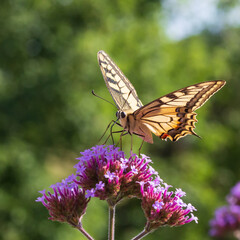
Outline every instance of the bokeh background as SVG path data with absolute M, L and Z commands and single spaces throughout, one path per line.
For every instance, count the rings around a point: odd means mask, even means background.
M 73 166 L 80 152 L 97 144 L 99 138 L 110 121 L 115 118 L 116 109 L 111 105 L 91 95 L 92 88 L 99 95 L 113 102 L 103 80 L 97 61 L 96 53 L 100 50 L 105 50 L 114 60 L 134 85 L 143 103 L 147 103 L 152 100 L 170 92 L 189 85 L 208 80 L 225 79 L 228 84 L 198 111 L 198 121 L 196 131 L 202 138 L 201 140 L 193 136 L 188 136 L 174 143 L 154 138 L 155 144 L 145 144 L 142 151 L 153 159 L 155 167 L 164 181 L 187 192 L 185 202 L 191 202 L 198 210 L 199 224 L 192 223 L 178 228 L 161 228 L 144 239 L 161 239 L 208 240 L 209 222 L 216 208 L 225 204 L 225 198 L 231 187 L 240 179 L 240 108 L 240 2 L 232 0 L 191 0 L 138 0 L 118 1 L 104 0 L 99 1 L 85 0 L 1 0 L 0 15 L 0 180 L 0 239 L 7 240 L 52 239 L 85 239 L 78 231 L 67 225 L 48 220 L 48 212 L 41 204 L 35 202 L 39 191 L 61 180 L 74 172 Z M 116 239 L 129 239 L 141 231 L 145 223 L 139 200 L 133 199 L 122 202 L 117 208 L 116 231 Z M 94 198 L 90 203 L 83 221 L 85 228 L 97 239 L 106 239 L 107 231 L 107 204 Z M 130 139 L 126 136 L 124 147 L 128 152 Z M 134 149 L 138 148 L 140 140 L 134 137 Z

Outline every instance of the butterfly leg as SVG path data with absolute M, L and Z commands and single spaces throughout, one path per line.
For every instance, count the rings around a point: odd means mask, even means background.
M 98 142 L 99 143 L 105 135 L 110 126 L 114 121 L 115 120 L 111 120 L 103 134 L 100 138 Z
M 110 128 L 110 134 L 112 141 L 113 146 L 114 144 L 113 134 L 111 133 L 117 133 L 112 131 L 114 130 L 112 130 L 114 125 L 117 124 L 118 126 L 122 126 L 117 122 L 118 120 L 117 118 L 117 120 L 113 122 Z M 117 131 L 119 132 L 123 131 L 121 130 L 122 131 Z
M 108 130 L 110 127 L 111 126 L 110 134 L 109 135 L 103 144 L 105 144 L 108 140 L 111 135 L 113 126 L 116 124 L 119 126 L 122 126 L 116 121 L 118 120 L 114 121 L 116 120 L 111 120 L 106 129 L 101 137 L 98 142 L 99 143 L 105 135 Z
M 119 141 L 116 145 L 117 146 L 120 142 L 120 150 L 122 150 L 122 137 L 128 134 L 129 133 L 124 131 L 126 130 L 122 130 L 122 133 L 121 133 Z
M 105 141 L 104 140 L 103 145 L 105 145 L 108 140 L 110 136 L 110 134 L 109 134 Z
M 124 131 L 122 130 L 118 131 L 114 131 L 109 134 L 107 138 L 104 142 L 103 144 L 107 144 L 106 143 L 111 136 L 113 139 L 113 134 L 117 133 L 121 133 Z M 113 143 L 114 145 L 114 140 Z
M 139 157 L 140 155 L 141 149 L 144 143 L 144 140 L 142 140 L 142 142 L 139 148 Z
M 133 151 L 132 153 L 133 144 L 133 135 L 131 134 L 130 133 L 131 137 L 131 150 L 130 151 L 132 155 Z

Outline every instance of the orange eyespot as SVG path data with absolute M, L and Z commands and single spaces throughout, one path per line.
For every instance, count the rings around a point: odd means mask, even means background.
M 169 136 L 168 134 L 164 133 L 159 137 L 164 140 L 165 139 Z

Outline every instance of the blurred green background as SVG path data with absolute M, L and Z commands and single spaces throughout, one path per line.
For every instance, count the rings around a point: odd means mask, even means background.
M 214 0 L 208 1 L 173 0 L 169 1 L 143 0 L 116 1 L 106 0 L 99 1 L 85 0 L 51 0 L 47 1 L 29 0 L 1 0 L 0 15 L 0 179 L 0 239 L 7 240 L 52 239 L 84 239 L 81 233 L 67 225 L 48 220 L 48 212 L 41 204 L 35 202 L 39 191 L 59 181 L 74 172 L 73 167 L 80 152 L 97 144 L 99 138 L 110 121 L 115 118 L 116 109 L 111 105 L 92 96 L 92 88 L 99 95 L 113 102 L 103 80 L 97 61 L 96 53 L 102 49 L 108 53 L 134 85 L 142 102 L 146 103 L 170 92 L 189 85 L 208 80 L 225 79 L 228 84 L 198 111 L 198 121 L 196 131 L 202 138 L 201 140 L 193 136 L 188 136 L 174 143 L 162 141 L 155 137 L 153 145 L 145 144 L 142 152 L 153 159 L 155 168 L 167 183 L 184 190 L 187 194 L 184 200 L 193 204 L 198 210 L 199 224 L 192 223 L 178 228 L 161 228 L 144 239 L 175 239 L 194 240 L 211 239 L 208 235 L 208 222 L 213 216 L 215 208 L 225 204 L 225 196 L 240 177 L 240 144 L 239 140 L 240 128 L 240 25 L 239 20 L 240 6 L 239 1 Z M 131 199 L 120 204 L 117 209 L 116 230 L 116 239 L 129 239 L 141 231 L 145 223 L 139 200 Z M 106 239 L 107 231 L 107 204 L 94 198 L 90 203 L 83 221 L 85 228 L 97 239 Z M 125 137 L 125 151 L 129 150 L 130 137 Z M 138 148 L 140 140 L 134 137 L 134 150 Z

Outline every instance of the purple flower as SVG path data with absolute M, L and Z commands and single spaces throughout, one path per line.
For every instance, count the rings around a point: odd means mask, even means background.
M 132 167 L 131 165 L 131 170 L 133 174 L 137 174 L 138 172 L 137 168 L 135 168 L 137 167 L 133 165 Z
M 210 226 L 211 228 L 209 234 L 214 237 L 222 237 L 226 235 L 228 233 L 236 231 L 234 230 L 239 230 L 240 226 L 240 206 L 232 205 L 229 206 L 224 206 L 216 210 L 214 218 L 210 222 Z
M 164 205 L 164 204 L 165 203 L 156 201 L 152 206 L 155 210 L 160 211 Z
M 87 196 L 91 196 L 89 191 L 94 191 L 94 196 L 98 197 L 102 200 L 109 200 L 113 204 L 115 204 L 125 197 L 141 197 L 141 195 L 138 182 L 142 182 L 145 184 L 150 185 L 151 180 L 152 181 L 160 182 L 160 178 L 156 174 L 158 173 L 148 164 L 152 161 L 148 157 L 143 154 L 141 159 L 135 154 L 131 154 L 129 158 L 126 158 L 124 152 L 112 145 L 108 146 L 97 146 L 83 152 L 81 157 L 77 158 L 79 161 L 75 167 L 77 170 L 77 178 L 73 181 L 87 191 Z
M 238 182 L 231 190 L 229 195 L 227 196 L 227 200 L 229 204 L 234 205 L 239 205 L 240 207 L 240 182 Z
M 45 190 L 39 192 L 43 195 L 40 197 L 38 197 L 36 201 L 41 203 L 48 209 L 50 217 L 48 218 L 53 221 L 66 222 L 74 226 L 77 226 L 81 220 L 82 216 L 85 214 L 87 205 L 89 201 L 85 196 L 85 191 L 79 188 L 78 186 L 73 180 L 76 176 L 72 175 L 67 178 L 61 182 L 51 186 L 53 193 L 48 190 L 47 194 Z
M 146 233 L 152 231 L 161 226 L 179 226 L 193 221 L 197 222 L 198 219 L 191 213 L 197 210 L 190 204 L 185 204 L 181 198 L 186 195 L 180 188 L 175 190 L 175 192 L 169 190 L 172 186 L 163 181 L 153 167 L 148 164 L 152 163 L 150 158 L 142 154 L 140 158 L 135 154 L 131 153 L 129 157 L 125 156 L 124 152 L 112 145 L 108 146 L 101 145 L 81 152 L 82 156 L 78 158 L 79 162 L 75 165 L 76 173 L 56 184 L 51 186 L 53 192 L 39 191 L 42 195 L 36 200 L 43 204 L 48 210 L 50 215 L 50 219 L 55 221 L 66 222 L 76 227 L 87 236 L 89 235 L 81 228 L 81 217 L 85 214 L 87 205 L 91 197 L 97 197 L 108 202 L 113 218 L 116 204 L 124 198 L 136 197 L 142 199 L 142 208 L 147 219 L 147 223 L 145 227 Z
M 90 190 L 86 190 L 86 198 L 93 197 L 95 197 L 95 189 L 93 188 Z
M 228 234 L 232 234 L 236 236 L 239 240 L 240 219 L 240 182 L 238 182 L 231 190 L 229 195 L 227 197 L 227 201 L 229 204 L 228 206 L 224 206 L 216 210 L 214 218 L 210 221 L 210 226 L 211 228 L 209 232 L 210 235 L 216 237 L 222 237 Z
M 117 178 L 116 174 L 114 173 L 109 172 L 111 171 L 107 171 L 107 173 L 103 176 L 108 179 L 109 182 L 113 181 L 116 177 Z
M 103 190 L 105 185 L 101 180 L 97 185 L 96 183 L 96 190 Z
M 180 188 L 178 189 L 176 189 L 175 194 L 180 197 L 185 196 L 186 196 L 186 193 L 181 190 L 183 189 Z
M 142 196 L 142 208 L 144 212 L 147 219 L 146 230 L 151 231 L 161 226 L 167 226 L 165 225 L 173 226 L 177 226 L 185 224 L 194 221 L 197 223 L 197 218 L 191 212 L 197 210 L 190 204 L 185 204 L 180 198 L 185 195 L 180 189 L 176 189 L 175 194 L 173 192 L 168 190 L 170 186 L 168 184 L 162 183 L 165 187 L 155 187 L 151 185 L 147 186 L 147 187 L 140 183 L 141 192 Z
M 120 165 L 122 166 L 120 167 L 124 169 L 128 167 L 127 162 L 128 164 L 128 159 L 120 159 L 121 163 Z

